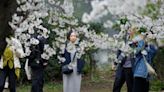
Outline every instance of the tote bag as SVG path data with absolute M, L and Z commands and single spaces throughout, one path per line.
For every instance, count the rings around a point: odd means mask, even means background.
M 157 74 L 154 69 L 147 61 L 145 56 L 143 54 L 144 61 L 147 68 L 148 72 L 150 75 L 154 75 L 157 76 Z

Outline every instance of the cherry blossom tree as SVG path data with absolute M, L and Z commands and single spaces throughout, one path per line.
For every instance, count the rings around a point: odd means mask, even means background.
M 99 48 L 108 49 L 115 45 L 109 44 L 114 40 L 111 38 L 109 38 L 107 34 L 102 33 L 98 34 L 93 30 L 89 30 L 90 25 L 86 24 L 81 25 L 79 21 L 73 16 L 74 8 L 71 0 L 68 1 L 66 0 L 62 4 L 60 1 L 48 0 L 17 0 L 19 7 L 18 5 L 17 11 L 12 17 L 12 21 L 10 22 L 9 23 L 13 30 L 15 30 L 15 37 L 19 39 L 23 45 L 24 46 L 26 55 L 28 56 L 31 52 L 29 46 L 32 44 L 38 44 L 38 41 L 32 36 L 38 35 L 38 37 L 42 36 L 47 39 L 47 43 L 44 48 L 45 50 L 41 57 L 48 60 L 51 56 L 56 55 L 63 53 L 64 47 L 65 49 L 66 36 L 68 32 L 68 31 L 72 30 L 76 31 L 79 35 L 80 39 L 82 39 L 79 44 L 82 48 L 86 48 L 85 51 L 90 51 L 88 50 L 95 49 Z M 58 56 L 58 59 L 62 61 L 64 59 Z
M 157 41 L 159 46 L 163 46 L 163 44 L 162 42 L 164 38 L 163 26 L 163 0 L 123 0 L 114 0 L 116 1 L 110 0 L 96 0 L 91 3 L 93 9 L 92 10 L 88 15 L 88 13 L 84 13 L 82 20 L 82 21 L 87 23 L 92 22 L 93 22 L 100 19 L 104 16 L 106 16 L 109 14 L 111 14 L 113 18 L 114 16 L 115 21 L 111 20 L 110 19 L 104 22 L 104 27 L 108 28 L 112 28 L 114 24 L 116 24 L 120 25 L 120 29 L 121 29 L 120 33 L 116 36 L 116 35 L 113 37 L 123 37 L 123 36 L 125 32 L 123 32 L 129 29 L 127 28 L 133 27 L 144 28 L 148 31 L 147 32 L 151 38 L 156 38 L 156 42 Z M 119 20 L 128 20 L 128 23 L 120 23 L 123 22 Z M 147 14 L 144 13 L 148 12 L 147 13 Z M 155 19 L 154 17 L 155 14 Z

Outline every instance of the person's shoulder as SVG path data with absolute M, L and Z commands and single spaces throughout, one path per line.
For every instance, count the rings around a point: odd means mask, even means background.
M 19 40 L 13 37 L 11 37 L 12 42 L 13 41 L 17 41 L 16 42 Z
M 13 37 L 11 39 L 13 44 L 16 45 L 20 46 L 21 44 L 21 42 L 17 39 Z

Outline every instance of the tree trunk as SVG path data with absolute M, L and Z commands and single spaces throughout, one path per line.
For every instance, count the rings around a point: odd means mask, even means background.
M 90 78 L 93 82 L 94 79 L 94 76 L 96 68 L 96 62 L 93 58 L 91 53 L 89 54 L 90 64 Z
M 0 49 L 0 54 L 1 56 L 3 52 L 6 45 L 5 38 L 5 37 L 14 33 L 8 24 L 9 20 L 10 22 L 13 14 L 16 10 L 17 5 L 16 0 L 1 0 L 0 3 L 0 46 L 1 44 Z
M 155 66 L 158 76 L 159 79 L 164 82 L 164 70 L 163 72 L 164 68 L 164 56 L 163 58 L 164 54 L 164 48 L 160 48 L 158 52 L 157 53 L 155 60 Z

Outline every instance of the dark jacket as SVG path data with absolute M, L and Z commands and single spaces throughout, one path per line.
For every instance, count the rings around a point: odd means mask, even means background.
M 30 65 L 32 69 L 33 69 L 43 68 L 43 66 L 44 68 L 43 63 L 47 61 L 41 58 L 41 54 L 42 54 L 44 50 L 45 38 L 41 37 L 39 39 L 38 37 L 39 43 L 38 45 L 31 45 L 31 46 L 30 48 L 31 52 L 28 58 L 29 60 L 29 67 Z
M 62 66 L 69 64 L 71 61 L 71 55 L 65 48 L 65 51 L 63 55 L 62 56 L 66 59 L 65 62 L 62 63 Z M 78 73 L 82 73 L 82 69 L 84 68 L 85 62 L 85 61 L 81 59 L 77 59 L 77 71 Z
M 119 50 L 117 51 L 117 55 L 116 55 L 118 60 L 118 57 L 120 61 L 121 59 L 121 63 L 116 63 L 115 61 L 115 65 L 118 65 L 116 72 L 116 77 L 119 78 L 123 76 L 121 76 L 123 72 L 123 68 L 125 68 L 123 66 L 127 59 L 127 56 L 124 57 L 120 56 L 122 52 L 123 51 Z M 130 61 L 131 61 L 133 67 L 134 59 L 132 55 L 128 56 L 130 57 Z M 120 57 L 121 57 L 121 58 L 120 59 Z

